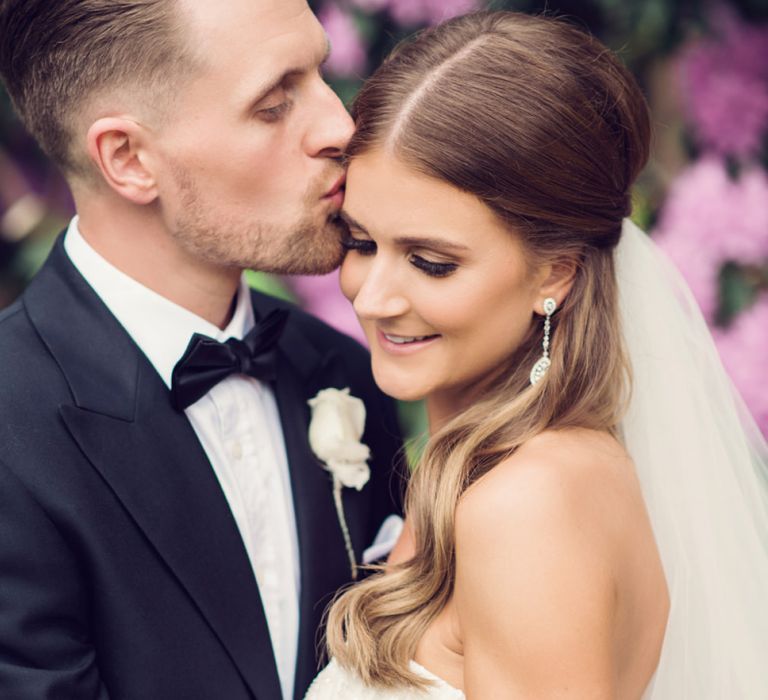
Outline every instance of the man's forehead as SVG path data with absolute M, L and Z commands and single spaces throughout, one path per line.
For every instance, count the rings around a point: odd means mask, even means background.
M 278 72 L 309 67 L 325 59 L 328 44 L 325 32 L 305 0 L 228 0 L 224 2 L 212 2 L 208 0 L 180 0 L 182 11 L 181 21 L 186 44 L 212 73 L 224 79 L 240 78 L 250 83 L 257 76 L 270 77 Z
M 227 0 L 223 2 L 212 2 L 208 0 L 177 0 L 182 31 L 187 34 L 189 39 L 214 48 L 224 42 L 248 41 L 252 45 L 278 40 L 282 37 L 295 35 L 311 41 L 316 34 L 318 22 L 305 0 Z

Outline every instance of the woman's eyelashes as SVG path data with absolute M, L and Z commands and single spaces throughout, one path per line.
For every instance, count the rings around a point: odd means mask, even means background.
M 369 239 L 361 239 L 355 238 L 347 234 L 342 240 L 342 246 L 348 251 L 355 251 L 362 255 L 373 255 L 376 251 L 376 243 Z
M 412 255 L 410 261 L 413 266 L 433 277 L 445 277 L 453 273 L 458 268 L 458 264 L 454 263 L 439 263 L 428 260 L 418 255 Z
M 441 263 L 429 260 L 420 255 L 414 254 L 410 254 L 409 259 L 410 264 L 429 276 L 434 277 L 445 277 L 453 273 L 458 267 L 458 263 Z M 377 245 L 373 240 L 356 238 L 347 235 L 342 242 L 344 248 L 348 251 L 353 251 L 361 255 L 367 256 L 374 255 L 377 250 Z

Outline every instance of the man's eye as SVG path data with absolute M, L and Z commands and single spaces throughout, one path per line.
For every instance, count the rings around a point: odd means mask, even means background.
M 362 255 L 371 255 L 375 254 L 377 247 L 374 241 L 367 239 L 359 239 L 348 236 L 342 239 L 342 246 L 348 251 L 355 251 Z
M 259 110 L 257 114 L 262 120 L 269 122 L 275 122 L 280 120 L 289 112 L 293 105 L 293 104 L 289 99 L 277 105 L 269 108 Z
M 458 268 L 458 264 L 454 263 L 437 263 L 426 259 L 418 255 L 412 255 L 410 259 L 411 264 L 415 267 L 431 277 L 445 277 L 453 273 Z

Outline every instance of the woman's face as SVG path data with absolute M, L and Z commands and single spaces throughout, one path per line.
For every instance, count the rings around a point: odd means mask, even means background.
M 371 348 L 373 372 L 378 385 L 386 393 L 401 400 L 427 399 L 441 414 L 458 412 L 482 389 L 483 383 L 520 344 L 532 323 L 534 311 L 542 308 L 541 284 L 547 271 L 531 269 L 520 240 L 501 224 L 489 208 L 477 198 L 439 180 L 422 175 L 381 151 L 374 151 L 353 159 L 349 169 L 346 198 L 342 215 L 349 227 L 348 252 L 340 273 L 343 293 L 352 301 Z

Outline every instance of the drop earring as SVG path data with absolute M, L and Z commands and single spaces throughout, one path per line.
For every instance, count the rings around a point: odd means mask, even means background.
M 530 373 L 530 381 L 531 385 L 536 385 L 546 374 L 551 364 L 549 356 L 550 335 L 551 327 L 551 317 L 557 309 L 557 301 L 553 298 L 549 297 L 544 300 L 543 306 L 545 314 L 543 350 L 543 355 L 535 364 Z

